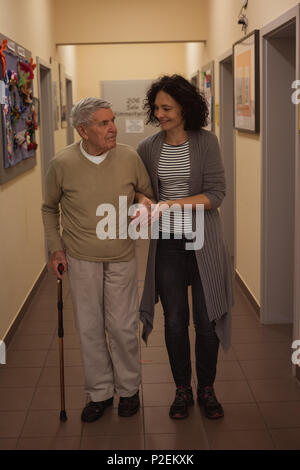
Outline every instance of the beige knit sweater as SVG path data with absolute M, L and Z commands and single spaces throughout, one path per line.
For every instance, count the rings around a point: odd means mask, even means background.
M 126 233 L 130 218 L 125 216 L 126 208 L 119 211 L 119 196 L 127 196 L 128 207 L 134 203 L 135 193 L 140 192 L 153 199 L 150 180 L 146 170 L 140 158 L 134 149 L 126 145 L 117 144 L 116 148 L 112 149 L 104 161 L 97 165 L 87 159 L 80 151 L 79 142 L 67 147 L 57 154 L 50 162 L 46 177 L 46 189 L 44 201 L 42 207 L 42 213 L 49 252 L 64 250 L 74 258 L 90 261 L 128 261 L 134 257 L 134 243 L 129 236 L 120 240 L 119 233 Z M 108 213 L 103 211 L 101 217 L 95 213 L 101 204 L 110 204 L 115 208 L 116 232 L 116 239 L 100 239 L 96 232 L 97 226 L 103 218 L 107 217 Z M 60 235 L 60 222 L 62 227 L 62 235 Z

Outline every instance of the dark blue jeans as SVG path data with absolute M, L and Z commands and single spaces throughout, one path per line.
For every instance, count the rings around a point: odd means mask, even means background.
M 158 284 L 159 292 L 165 318 L 165 339 L 171 367 L 176 386 L 188 386 L 191 382 L 191 360 L 190 356 L 189 323 L 188 284 L 192 287 L 193 318 L 196 336 L 195 346 L 196 368 L 198 387 L 212 386 L 215 380 L 219 341 L 215 331 L 215 322 L 209 322 L 203 290 L 196 259 L 195 252 L 190 250 L 185 250 L 186 239 L 177 240 L 173 237 L 169 240 L 159 239 L 157 243 L 156 266 L 156 280 Z

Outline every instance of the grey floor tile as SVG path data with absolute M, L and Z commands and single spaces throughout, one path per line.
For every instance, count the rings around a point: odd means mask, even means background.
M 9 368 L 40 368 L 44 365 L 48 352 L 47 350 L 11 350 L 9 349 L 7 353 L 6 364 L 2 369 Z
M 12 387 L 10 388 L 19 387 L 34 387 L 37 385 L 42 369 L 38 368 L 20 367 L 16 368 L 10 367 L 12 368 L 8 368 L 0 369 L 0 387 Z
M 189 417 L 185 420 L 172 420 L 169 416 L 169 409 L 175 395 L 175 387 L 170 367 L 164 339 L 164 320 L 161 303 L 155 306 L 154 329 L 149 337 L 148 346 L 140 339 L 143 384 L 140 393 L 142 406 L 139 412 L 131 418 L 120 418 L 117 411 L 118 397 L 114 400 L 114 406 L 106 410 L 102 418 L 94 423 L 82 423 L 80 417 L 86 398 L 83 388 L 83 373 L 79 339 L 75 324 L 68 279 L 64 278 L 63 286 L 65 335 L 64 340 L 67 423 L 61 423 L 59 419 L 60 401 L 58 344 L 57 331 L 57 296 L 55 279 L 49 272 L 44 279 L 7 352 L 7 364 L 0 367 L 0 449 L 35 449 L 130 450 L 147 449 L 154 450 L 252 449 L 299 449 L 300 413 L 300 388 L 291 374 L 291 354 L 292 332 L 291 325 L 262 325 L 240 288 L 236 285 L 235 305 L 233 309 L 233 340 L 231 349 L 226 353 L 220 348 L 215 387 L 217 396 L 224 408 L 225 418 L 215 421 L 208 420 L 197 404 L 189 408 Z M 137 285 L 141 297 L 144 283 L 148 243 L 140 240 L 136 242 L 139 272 Z M 196 396 L 196 381 L 194 349 L 195 333 L 191 324 L 190 333 L 192 352 L 193 388 Z
M 208 450 L 209 448 L 208 441 L 205 433 L 185 434 L 179 434 L 145 434 L 145 449 L 150 450 Z
M 216 420 L 211 420 L 204 418 L 204 426 L 207 432 L 216 432 L 246 430 L 255 432 L 258 430 L 265 429 L 266 427 L 262 414 L 258 406 L 254 403 L 247 404 L 237 403 L 232 404 L 230 403 L 223 403 L 224 413 L 224 418 Z
M 276 402 L 274 403 L 259 403 L 258 405 L 260 409 L 268 428 L 272 429 L 281 428 L 299 428 L 299 437 L 300 435 L 300 402 Z
M 7 438 L 0 438 L 0 450 L 15 450 L 16 448 L 18 439 L 17 438 L 11 439 Z
M 25 421 L 26 415 L 26 411 L 0 411 L 0 439 L 9 438 L 15 438 L 19 437 L 23 427 Z
M 16 388 L 4 387 L 0 389 L 0 411 L 18 411 L 27 410 L 29 407 L 33 398 L 34 392 L 34 388 L 28 388 L 20 387 Z
M 276 450 L 300 450 L 300 432 L 299 428 L 294 428 L 288 429 L 270 429 L 269 431 L 275 446 Z
M 264 379 L 287 378 L 291 377 L 292 373 L 292 364 L 289 360 L 273 359 L 263 360 L 262 358 L 261 360 L 249 361 L 240 361 L 240 365 L 245 375 L 248 380 L 255 379 Z
M 212 450 L 274 450 L 274 445 L 268 431 L 264 430 L 249 431 L 239 430 L 240 431 L 212 432 L 210 433 L 209 440 L 210 446 Z
M 80 449 L 83 450 L 140 450 L 144 450 L 144 437 L 141 433 L 141 435 L 117 436 L 93 436 L 89 437 L 85 436 L 82 437 L 81 442 Z
M 80 410 L 76 411 L 72 410 L 67 412 L 67 422 L 61 422 L 59 418 L 59 412 L 52 410 L 46 411 L 42 411 L 30 411 L 27 416 L 21 435 L 22 438 L 66 437 L 79 437 L 81 436 L 83 424 L 80 420 Z
M 271 379 L 249 380 L 249 385 L 255 398 L 256 402 L 279 402 L 296 401 L 300 402 L 300 386 L 294 377 L 291 377 L 286 379 Z
M 177 420 L 171 419 L 169 416 L 169 406 L 163 407 L 149 407 L 145 406 L 144 410 L 145 428 L 145 434 L 174 434 L 185 435 L 189 434 L 202 435 L 205 439 L 205 432 L 203 424 L 203 419 L 198 406 L 193 406 L 189 407 L 189 415 L 187 419 Z
M 67 437 L 63 438 L 55 437 L 46 437 L 42 438 L 19 438 L 17 445 L 17 450 L 79 450 L 80 446 L 80 437 Z

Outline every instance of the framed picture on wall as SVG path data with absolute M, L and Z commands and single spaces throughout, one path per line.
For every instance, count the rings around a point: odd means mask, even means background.
M 60 91 L 60 100 L 61 120 L 61 127 L 63 128 L 67 128 L 67 112 L 66 91 L 66 84 L 65 69 L 63 64 L 59 64 L 59 71 Z
M 0 85 L 1 89 L 0 112 L 0 184 L 4 184 L 36 166 L 36 151 L 37 147 L 36 136 L 36 132 L 38 125 L 36 118 L 35 104 L 33 94 L 33 84 L 35 73 L 36 64 L 34 62 L 31 52 L 4 35 L 0 34 L 0 47 L 1 51 L 0 72 Z
M 205 129 L 213 132 L 215 131 L 214 114 L 214 98 L 215 100 L 214 93 L 214 62 L 210 62 L 201 68 L 200 79 L 200 90 L 203 94 L 207 102 L 209 112 L 208 119 L 208 123 Z
M 54 126 L 54 130 L 58 130 L 59 128 L 59 109 L 58 100 L 57 83 L 56 81 L 52 81 L 52 100 L 53 112 Z
M 199 88 L 199 71 L 195 72 L 191 77 L 190 82 L 197 88 Z
M 234 75 L 234 128 L 241 131 L 252 133 L 259 133 L 259 31 L 255 30 L 233 45 Z

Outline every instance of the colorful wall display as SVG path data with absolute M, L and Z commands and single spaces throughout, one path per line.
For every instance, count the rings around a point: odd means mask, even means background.
M 205 129 L 213 132 L 215 131 L 214 112 L 214 62 L 211 62 L 202 67 L 200 75 L 200 89 L 204 96 L 206 100 L 208 107 L 209 112 L 207 125 Z
M 1 93 L 1 138 L 2 144 L 0 150 L 1 168 L 5 170 L 15 167 L 25 160 L 35 158 L 37 146 L 35 135 L 37 128 L 36 113 L 33 96 L 33 85 L 34 73 L 36 66 L 29 52 L 12 41 L 2 38 L 0 49 L 0 79 L 1 83 L 0 87 Z M 2 173 L 0 171 L 0 183 L 6 181 L 6 178 L 1 178 Z M 24 172 L 26 167 L 23 164 Z

